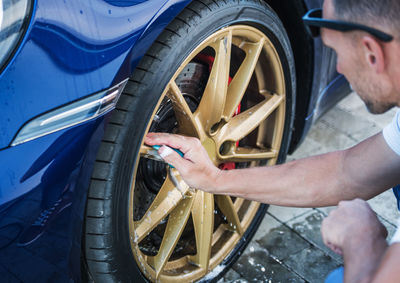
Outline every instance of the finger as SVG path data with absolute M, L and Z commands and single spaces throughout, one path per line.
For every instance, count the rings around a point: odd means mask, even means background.
M 195 146 L 194 142 L 195 138 L 187 137 L 180 135 L 165 133 L 150 133 L 146 135 L 145 139 L 145 143 L 151 145 L 166 145 L 173 148 L 178 149 L 184 153 L 188 152 L 190 150 Z
M 334 251 L 335 253 L 339 255 L 343 255 L 343 253 L 342 249 L 338 248 L 337 247 Z
M 148 132 L 150 133 L 147 133 L 144 139 L 144 142 L 149 145 L 155 145 L 156 143 L 155 139 L 158 137 L 162 136 L 162 133 Z
M 158 151 L 160 155 L 165 161 L 173 166 L 180 172 L 184 171 L 182 170 L 187 170 L 188 167 L 192 165 L 193 164 L 189 161 L 183 158 L 175 151 L 169 147 L 164 145 Z
M 333 251 L 335 250 L 335 246 L 333 245 L 329 242 L 328 241 L 325 245 L 330 249 Z
M 324 219 L 321 224 L 321 233 L 322 239 L 325 245 L 327 246 L 329 245 L 331 241 L 330 240 L 329 221 L 329 217 L 328 217 Z
M 178 135 L 171 134 L 167 133 L 156 133 L 150 132 L 152 133 L 148 133 L 145 137 L 144 142 L 149 145 L 166 145 L 170 147 L 177 148 L 178 148 L 177 145 L 181 143 L 182 143 L 182 138 Z
M 327 244 L 328 248 L 329 248 L 334 252 L 337 254 L 342 255 L 343 251 L 342 253 L 342 249 L 330 243 Z
M 325 245 L 328 245 L 328 241 L 326 235 L 326 223 L 325 218 L 321 224 L 321 229 L 320 227 L 322 239 Z

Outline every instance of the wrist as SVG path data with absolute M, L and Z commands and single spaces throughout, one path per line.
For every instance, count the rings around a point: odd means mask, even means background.
M 387 232 L 385 226 L 376 219 L 376 222 L 368 225 L 361 225 L 352 229 L 348 230 L 347 233 L 348 237 L 344 237 L 343 249 L 349 249 L 352 247 L 356 247 L 360 245 L 363 246 L 370 246 L 371 248 L 386 242 Z
M 385 236 L 381 233 L 377 233 L 375 234 L 367 232 L 356 236 L 350 237 L 349 237 L 343 245 L 343 249 L 345 250 L 362 249 L 362 247 L 365 247 L 370 249 L 374 249 L 378 246 L 382 245 L 382 243 L 386 243 Z
M 345 259 L 353 258 L 352 261 L 355 257 L 362 258 L 366 257 L 371 259 L 373 258 L 377 259 L 381 257 L 387 247 L 387 243 L 385 237 L 383 233 L 368 234 L 368 232 L 356 237 L 352 237 L 346 241 L 343 246 L 343 255 Z
M 226 183 L 227 178 L 226 177 L 228 170 L 222 170 L 218 168 L 214 168 L 216 169 L 213 174 L 212 182 L 211 188 L 212 186 L 213 193 L 218 194 L 222 194 L 222 193 L 224 190 L 224 186 Z
M 358 242 L 350 241 L 343 250 L 344 266 L 345 264 L 346 269 L 344 282 L 370 282 L 374 275 L 382 259 L 387 248 L 387 244 L 385 238 L 382 236 L 375 238 L 371 237 L 364 240 L 360 238 Z

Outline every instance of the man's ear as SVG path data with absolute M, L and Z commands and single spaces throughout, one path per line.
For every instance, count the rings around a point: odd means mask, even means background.
M 364 57 L 368 66 L 373 69 L 376 73 L 380 73 L 384 71 L 385 67 L 385 60 L 383 47 L 376 39 L 371 36 L 367 35 L 366 35 L 362 37 L 362 43 L 361 41 L 363 51 L 364 53 Z

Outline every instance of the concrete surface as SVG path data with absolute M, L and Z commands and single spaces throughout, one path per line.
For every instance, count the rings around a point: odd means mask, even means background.
M 250 244 L 230 271 L 217 283 L 235 282 L 322 282 L 329 272 L 342 264 L 342 258 L 332 252 L 323 244 L 320 233 L 320 226 L 321 222 L 333 208 L 292 208 L 271 206 L 268 211 L 258 231 Z M 396 110 L 394 109 L 382 115 L 372 115 L 366 109 L 363 103 L 356 94 L 351 94 L 327 113 L 313 126 L 306 139 L 298 150 L 292 155 L 288 157 L 288 161 L 336 150 L 347 148 L 378 132 L 391 121 Z M 388 191 L 368 201 L 389 231 L 388 240 L 394 232 L 396 220 L 399 215 L 396 206 L 396 201 L 391 191 Z

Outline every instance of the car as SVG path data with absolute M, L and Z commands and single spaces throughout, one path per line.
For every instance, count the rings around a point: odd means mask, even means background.
M 335 69 L 335 53 L 307 34 L 302 17 L 309 9 L 321 7 L 322 1 L 232 0 L 0 0 L 0 191 L 0 273 L 3 282 L 202 282 L 219 280 L 239 256 L 258 228 L 268 205 L 228 196 L 210 194 L 188 187 L 174 167 L 148 157 L 154 149 L 144 144 L 143 139 L 148 132 L 167 132 L 197 137 L 206 149 L 213 162 L 223 170 L 278 164 L 300 144 L 313 122 L 350 91 L 349 84 Z

